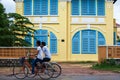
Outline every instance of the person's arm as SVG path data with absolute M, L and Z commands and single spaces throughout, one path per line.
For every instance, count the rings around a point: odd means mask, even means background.
M 39 46 L 37 49 L 37 53 L 34 55 L 38 55 L 40 48 Z

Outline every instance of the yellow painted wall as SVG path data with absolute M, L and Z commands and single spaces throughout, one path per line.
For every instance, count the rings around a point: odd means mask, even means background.
M 106 15 L 104 16 L 72 16 L 71 13 L 71 2 L 66 0 L 64 1 L 59 0 L 58 9 L 58 16 L 42 16 L 42 19 L 45 19 L 42 22 L 42 29 L 48 30 L 50 33 L 50 31 L 54 33 L 57 37 L 58 41 L 58 53 L 52 55 L 52 60 L 55 61 L 97 61 L 98 59 L 98 52 L 95 54 L 72 54 L 72 38 L 77 31 L 88 29 L 88 27 L 89 25 L 91 30 L 96 30 L 101 32 L 105 37 L 106 41 L 106 45 L 113 45 L 113 5 L 112 1 L 109 1 L 105 3 L 106 9 Z M 27 17 L 33 22 L 36 30 L 39 29 L 39 20 L 37 23 L 37 19 L 41 18 L 38 16 L 25 16 Z M 22 3 L 24 2 L 16 2 L 17 5 L 20 5 L 18 6 L 16 6 L 16 12 L 22 14 L 23 14 L 23 4 Z M 83 18 L 86 19 L 93 19 L 96 21 L 94 22 L 82 22 Z M 77 19 L 78 21 L 78 23 L 73 21 L 73 19 Z M 50 42 L 48 40 L 48 46 L 50 46 Z M 61 42 L 62 39 L 66 40 L 64 41 L 66 42 Z M 57 20 L 53 21 L 51 21 L 55 19 Z M 100 21 L 103 20 L 103 22 Z M 22 10 L 18 10 L 21 9 L 22 9 Z

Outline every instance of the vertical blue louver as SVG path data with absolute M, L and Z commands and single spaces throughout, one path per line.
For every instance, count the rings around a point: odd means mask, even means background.
M 58 0 L 50 0 L 50 15 L 58 15 Z
M 42 42 L 44 41 L 44 43 L 45 41 L 47 45 L 48 43 L 48 31 L 46 30 L 38 30 L 34 32 L 34 46 L 36 46 L 36 41 L 38 40 Z
M 81 0 L 81 10 L 82 14 L 81 12 L 82 15 L 87 15 L 88 13 L 89 8 L 88 10 L 89 3 L 88 5 L 88 0 Z
M 34 0 L 34 15 L 48 15 L 48 0 Z
M 57 39 L 55 35 L 55 33 L 54 35 L 51 31 L 50 33 L 50 51 L 52 54 L 56 54 L 57 52 Z
M 81 9 L 82 15 L 96 15 L 96 5 L 95 0 L 81 0 L 81 6 L 82 8 Z
M 32 38 L 30 33 L 28 33 L 25 37 L 25 41 L 30 44 L 32 44 Z
M 34 15 L 40 15 L 40 9 L 41 1 L 39 0 L 34 0 L 34 4 L 33 2 L 34 8 L 34 13 L 33 11 Z
M 106 15 L 105 14 L 105 0 L 97 0 L 97 15 L 102 16 Z
M 32 0 L 24 0 L 24 15 L 32 15 Z
M 98 32 L 98 45 L 105 45 L 106 44 L 105 39 L 102 33 L 100 32 Z
M 82 33 L 82 53 L 85 54 L 95 54 L 96 52 L 96 31 L 92 30 L 83 30 Z
M 72 53 L 75 54 L 80 54 L 80 31 L 78 32 L 73 36 L 72 41 Z
M 40 7 L 41 5 L 41 10 L 40 15 L 48 15 L 48 0 L 40 0 L 41 2 Z
M 72 0 L 72 15 L 79 15 L 80 9 L 79 10 L 80 5 L 79 4 L 79 0 Z
M 97 0 L 88 0 L 89 2 L 89 13 L 88 11 L 89 15 L 96 15 L 96 5 L 95 1 Z

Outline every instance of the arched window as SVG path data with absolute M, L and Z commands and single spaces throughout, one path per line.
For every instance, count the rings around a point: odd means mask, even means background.
M 78 32 L 73 36 L 72 41 L 72 53 L 75 54 L 79 54 L 80 52 L 80 31 Z
M 57 39 L 55 35 L 55 33 L 54 35 L 51 31 L 50 34 L 50 52 L 53 54 L 57 53 Z
M 105 45 L 106 44 L 105 39 L 102 33 L 100 32 L 98 32 L 98 45 Z
M 34 33 L 34 46 L 36 46 L 36 41 L 38 40 L 42 42 L 42 41 L 46 42 L 47 45 L 48 43 L 48 31 L 46 30 L 36 30 Z
M 30 44 L 31 47 L 32 44 L 32 38 L 30 33 L 28 33 L 25 37 L 25 41 Z

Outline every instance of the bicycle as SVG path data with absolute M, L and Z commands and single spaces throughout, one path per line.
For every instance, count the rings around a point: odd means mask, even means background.
M 18 68 L 18 66 L 14 66 L 13 69 L 13 75 L 18 79 L 23 79 L 27 77 L 34 77 L 38 74 L 40 77 L 41 78 L 46 80 L 52 78 L 53 74 L 53 69 L 51 65 L 50 66 L 49 62 L 43 62 L 42 65 L 44 65 L 44 69 L 45 69 L 42 73 L 42 70 L 43 68 L 39 62 L 38 62 L 36 67 L 36 71 L 35 72 L 37 73 L 33 74 L 31 73 L 32 71 L 31 72 L 31 67 L 28 62 L 25 58 L 26 57 L 22 57 L 21 59 L 20 57 L 20 63 Z
M 62 68 L 61 67 L 58 63 L 54 62 L 49 62 L 51 65 L 53 70 L 53 74 L 52 78 L 56 78 L 60 76 L 62 72 Z

